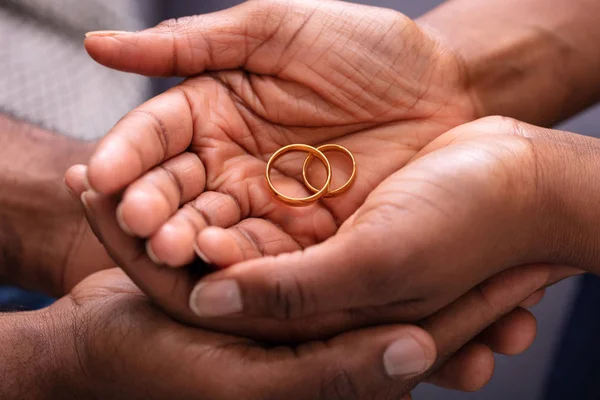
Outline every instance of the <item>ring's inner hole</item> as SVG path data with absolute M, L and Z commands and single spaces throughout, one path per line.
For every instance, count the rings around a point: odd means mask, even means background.
M 345 184 L 352 174 L 352 162 L 348 155 L 338 151 L 330 150 L 332 151 L 324 151 L 325 156 L 328 158 L 332 169 L 332 177 L 329 190 L 330 192 L 340 187 Z M 326 178 L 326 170 L 322 163 L 316 157 L 312 157 L 312 159 L 307 170 L 307 179 L 311 185 L 318 189 L 322 188 Z
M 271 180 L 277 191 L 286 196 L 296 198 L 308 197 L 313 194 L 303 183 L 302 172 L 302 167 L 306 158 L 310 154 L 305 151 L 297 150 L 285 153 L 274 162 L 271 172 Z M 315 188 L 321 189 L 326 179 L 326 167 L 320 159 L 313 157 L 310 168 L 321 176 L 320 180 L 316 180 L 316 185 L 311 182 Z M 283 172 L 285 178 L 281 176 Z

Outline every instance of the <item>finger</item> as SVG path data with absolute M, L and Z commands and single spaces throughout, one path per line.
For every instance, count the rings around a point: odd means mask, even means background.
M 521 304 L 521 307 L 528 308 L 530 308 L 540 303 L 542 300 L 545 294 L 545 290 L 541 290 L 533 294 L 528 298 Z
M 535 264 L 510 269 L 499 274 L 479 285 L 457 301 L 424 321 L 422 326 L 431 333 L 441 348 L 459 350 L 463 338 L 458 339 L 453 331 L 444 331 L 438 328 L 447 325 L 454 321 L 459 321 L 470 326 L 479 333 L 512 311 L 525 299 L 535 292 L 554 283 L 572 273 L 572 268 L 543 264 Z M 447 357 L 440 350 L 441 360 Z M 478 325 L 478 329 L 474 327 Z
M 156 264 L 148 257 L 143 240 L 129 235 L 119 227 L 116 217 L 116 210 L 119 200 L 116 196 L 108 196 L 89 191 L 82 194 L 82 200 L 87 211 L 88 220 L 110 255 L 115 261 L 146 294 L 174 318 L 185 320 L 187 316 L 184 308 L 177 306 L 186 300 L 185 296 L 191 289 L 194 278 L 186 269 L 176 270 L 164 268 Z
M 197 285 L 189 300 L 200 317 L 210 317 L 240 313 L 242 310 L 245 315 L 257 315 L 288 320 L 320 313 L 348 309 L 355 307 L 375 306 L 384 304 L 382 292 L 371 289 L 386 286 L 373 284 L 375 280 L 384 275 L 381 270 L 385 268 L 391 268 L 389 261 L 383 260 L 381 255 L 389 253 L 382 248 L 390 242 L 375 235 L 364 234 L 358 228 L 346 233 L 339 233 L 324 242 L 293 253 L 287 253 L 272 257 L 263 257 L 238 264 L 207 277 Z M 394 260 L 394 266 L 402 265 L 401 260 Z M 379 270 L 373 272 L 373 265 Z M 344 295 L 350 291 L 352 296 Z
M 101 193 L 112 194 L 123 188 L 152 168 L 182 152 L 190 145 L 194 130 L 192 112 L 193 107 L 183 89 L 174 88 L 150 100 L 125 116 L 100 142 L 89 162 L 87 176 L 89 183 L 94 190 Z
M 486 385 L 493 375 L 495 363 L 493 353 L 490 348 L 482 344 L 476 343 L 470 343 L 458 351 L 449 361 L 427 378 L 427 382 L 443 388 L 468 392 L 478 391 Z
M 552 272 L 554 266 L 542 265 L 532 265 L 505 271 L 469 292 L 449 306 L 423 321 L 421 325 L 431 336 L 434 340 L 438 356 L 431 371 L 437 370 L 456 353 L 488 326 L 508 313 L 532 293 L 547 285 L 557 275 Z M 493 371 L 493 359 L 491 350 L 483 345 L 475 345 L 467 347 L 451 364 L 462 369 L 454 371 L 450 368 L 441 373 L 439 382 L 449 387 L 459 387 L 470 389 L 479 387 L 487 382 Z M 401 391 L 407 393 L 418 383 L 427 377 L 429 373 L 418 375 L 403 372 L 400 376 L 403 384 Z M 346 375 L 362 382 L 377 382 L 377 377 L 372 375 L 374 368 L 369 371 L 363 370 L 352 373 L 353 369 L 346 369 Z M 335 340 L 352 335 L 359 338 L 362 332 L 373 333 L 377 330 L 363 330 L 340 336 L 327 344 L 335 347 Z M 405 355 L 398 357 L 400 372 L 409 358 Z M 361 342 L 351 342 L 351 349 L 361 349 Z M 360 356 L 360 350 L 349 354 L 347 357 Z M 391 390 L 382 383 L 381 390 Z M 395 370 L 389 367 L 385 371 Z M 367 336 L 361 339 L 367 341 Z M 354 351 L 348 348 L 348 352 Z
M 65 174 L 65 183 L 70 191 L 74 198 L 79 199 L 82 193 L 88 189 L 86 181 L 87 166 L 83 165 L 74 165 L 67 170 Z
M 510 356 L 521 354 L 531 346 L 537 334 L 537 324 L 536 319 L 531 312 L 522 308 L 518 308 L 513 311 L 496 322 L 479 336 L 478 340 L 487 345 L 493 352 Z
M 199 212 L 188 204 L 181 208 L 164 224 L 157 231 L 146 243 L 146 249 L 148 254 L 153 261 L 158 264 L 164 264 L 173 267 L 180 267 L 190 263 L 195 259 L 194 245 L 197 234 L 199 232 L 207 226 L 207 221 Z
M 289 393 L 294 393 L 292 398 L 305 399 L 324 399 L 400 398 L 410 392 L 415 383 L 411 378 L 424 372 L 433 364 L 436 358 L 435 344 L 428 333 L 415 326 L 395 325 L 361 330 L 340 335 L 322 344 L 316 343 L 301 345 L 290 351 L 286 361 L 277 360 L 278 367 L 273 372 L 273 362 L 269 365 L 251 365 L 252 370 L 258 373 L 270 370 L 277 375 L 270 381 L 285 382 Z M 282 384 L 275 384 L 271 387 L 265 388 L 270 398 L 290 398 L 281 391 L 285 389 Z M 276 351 L 270 354 L 271 360 L 275 358 Z
M 196 199 L 191 201 L 164 223 L 148 243 L 147 248 L 155 261 L 168 264 L 175 267 L 183 265 L 193 259 L 196 237 L 204 228 L 211 226 L 227 228 L 239 222 L 244 212 L 241 205 L 234 196 L 212 191 L 201 193 Z M 227 247 L 220 247 L 220 252 Z
M 211 271 L 205 264 L 196 262 L 185 268 L 173 269 L 165 268 L 152 261 L 145 250 L 144 241 L 126 234 L 119 226 L 116 217 L 116 209 L 119 199 L 115 196 L 107 196 L 88 191 L 81 195 L 86 204 L 88 220 L 96 233 L 113 259 L 146 294 L 164 311 L 172 317 L 187 324 L 222 332 L 232 332 L 242 336 L 272 343 L 289 343 L 324 338 L 364 325 L 366 321 L 358 319 L 350 313 L 325 314 L 306 320 L 300 319 L 296 321 L 281 321 L 264 318 L 232 319 L 228 318 L 207 320 L 197 317 L 188 306 L 190 293 L 195 284 L 202 275 Z
M 244 220 L 228 229 L 213 227 L 202 230 L 195 241 L 196 253 L 206 262 L 219 267 L 224 268 L 243 261 L 267 255 L 275 255 L 300 249 L 300 246 L 295 239 L 271 222 L 263 219 L 253 218 Z
M 116 69 L 151 76 L 191 76 L 210 70 L 234 69 L 245 66 L 254 72 L 267 74 L 276 68 L 289 42 L 300 29 L 310 16 L 311 6 L 298 3 L 294 4 L 294 13 L 289 13 L 288 5 L 276 2 L 250 2 L 219 12 L 164 22 L 154 28 L 139 32 L 90 32 L 85 41 L 85 47 L 92 58 L 101 64 Z M 305 35 L 300 35 L 295 39 L 303 42 Z M 269 42 L 269 46 L 264 46 L 265 42 Z
M 525 351 L 532 343 L 536 334 L 536 324 L 535 317 L 525 309 L 517 308 L 509 314 L 500 319 L 478 336 L 477 342 L 472 342 L 454 354 L 450 360 L 428 378 L 428 382 L 444 388 L 469 392 L 479 390 L 487 384 L 493 375 L 494 363 L 493 352 L 508 355 L 516 355 Z
M 510 269 L 500 273 L 472 290 L 452 304 L 420 323 L 434 338 L 438 351 L 438 359 L 432 371 L 440 371 L 440 374 L 431 376 L 432 381 L 444 387 L 451 388 L 476 389 L 487 382 L 490 373 L 493 369 L 493 359 L 489 359 L 492 351 L 479 346 L 459 353 L 453 361 L 452 356 L 476 335 L 469 337 L 465 327 L 472 332 L 480 332 L 506 315 L 532 293 L 574 272 L 571 268 L 537 264 Z M 481 369 L 482 375 L 473 375 L 473 370 Z M 446 362 L 450 363 L 447 369 L 443 367 Z M 459 330 L 454 331 L 453 322 Z M 452 365 L 458 368 L 453 371 Z
M 187 152 L 179 155 L 154 168 L 128 187 L 117 210 L 117 215 L 122 229 L 131 234 L 142 237 L 148 237 L 157 231 L 179 208 L 181 204 L 185 203 L 198 196 L 204 189 L 206 179 L 204 166 L 198 156 L 192 153 Z

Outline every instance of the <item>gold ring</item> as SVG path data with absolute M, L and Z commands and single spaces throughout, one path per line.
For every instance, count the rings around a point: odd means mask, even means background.
M 336 144 L 324 144 L 316 149 L 324 153 L 330 151 L 338 151 L 347 155 L 350 159 L 352 163 L 352 173 L 346 183 L 337 189 L 327 192 L 324 197 L 332 197 L 340 195 L 350 189 L 356 177 L 356 172 L 357 172 L 355 159 L 352 153 L 344 147 Z M 314 193 L 318 192 L 318 189 L 314 188 L 309 182 L 307 176 L 307 170 L 313 159 L 313 155 L 309 154 L 306 159 L 303 166 L 302 172 L 305 185 Z
M 292 206 L 306 206 L 315 202 L 328 193 L 332 175 L 331 168 L 329 161 L 323 153 L 317 149 L 311 146 L 303 144 L 291 144 L 280 149 L 273 154 L 267 163 L 266 178 L 269 187 L 278 199 Z M 319 190 L 315 189 L 313 195 L 303 198 L 294 198 L 286 196 L 279 192 L 272 184 L 270 176 L 270 172 L 275 161 L 284 154 L 293 151 L 301 151 L 308 152 L 311 157 L 317 157 L 325 166 L 327 173 L 327 178 L 322 189 Z

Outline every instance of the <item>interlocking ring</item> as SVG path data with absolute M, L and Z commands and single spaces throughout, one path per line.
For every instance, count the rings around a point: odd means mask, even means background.
M 352 163 L 352 171 L 351 175 L 345 184 L 338 188 L 332 191 L 328 191 L 323 197 L 333 197 L 338 196 L 350 189 L 356 178 L 356 162 L 352 153 L 344 147 L 336 144 L 325 144 L 316 148 L 323 153 L 334 151 L 342 152 L 348 156 Z M 311 185 L 307 177 L 307 171 L 310 164 L 315 157 L 310 153 L 305 160 L 302 171 L 304 183 L 312 193 L 318 192 L 318 189 Z
M 270 189 L 278 199 L 292 206 L 307 206 L 317 201 L 328 193 L 332 174 L 331 167 L 329 161 L 321 151 L 311 146 L 303 144 L 293 144 L 284 147 L 275 152 L 268 161 L 266 171 L 266 179 Z M 273 185 L 270 176 L 271 170 L 275 161 L 283 155 L 293 151 L 303 151 L 309 153 L 309 156 L 318 158 L 325 166 L 327 173 L 327 177 L 323 187 L 319 190 L 315 189 L 315 193 L 309 197 L 299 198 L 288 197 L 279 192 Z

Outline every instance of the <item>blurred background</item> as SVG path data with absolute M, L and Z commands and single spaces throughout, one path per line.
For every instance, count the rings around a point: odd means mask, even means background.
M 108 70 L 95 64 L 83 50 L 82 41 L 85 32 L 93 30 L 137 30 L 169 18 L 209 12 L 229 7 L 240 2 L 233 0 L 14 0 L 0 0 L 0 113 L 5 113 L 66 135 L 87 139 L 98 139 L 124 114 L 151 96 L 168 88 L 175 81 L 164 79 L 149 79 Z M 595 321 L 596 307 L 600 306 L 600 280 L 589 275 L 563 282 L 549 289 L 543 301 L 533 309 L 538 321 L 538 337 L 532 348 L 521 356 L 511 357 L 498 356 L 495 376 L 485 389 L 477 393 L 459 393 L 422 384 L 414 393 L 414 399 L 447 400 L 511 400 L 600 399 L 600 389 L 596 388 L 595 376 L 600 377 L 600 355 L 594 339 L 600 335 L 600 322 Z M 365 0 L 356 2 L 395 9 L 414 18 L 442 2 L 434 0 Z M 600 107 L 595 107 L 560 126 L 564 129 L 588 135 L 600 134 Z M 15 308 L 28 308 L 43 305 L 53 300 L 24 293 L 12 288 L 0 289 L 0 304 Z

